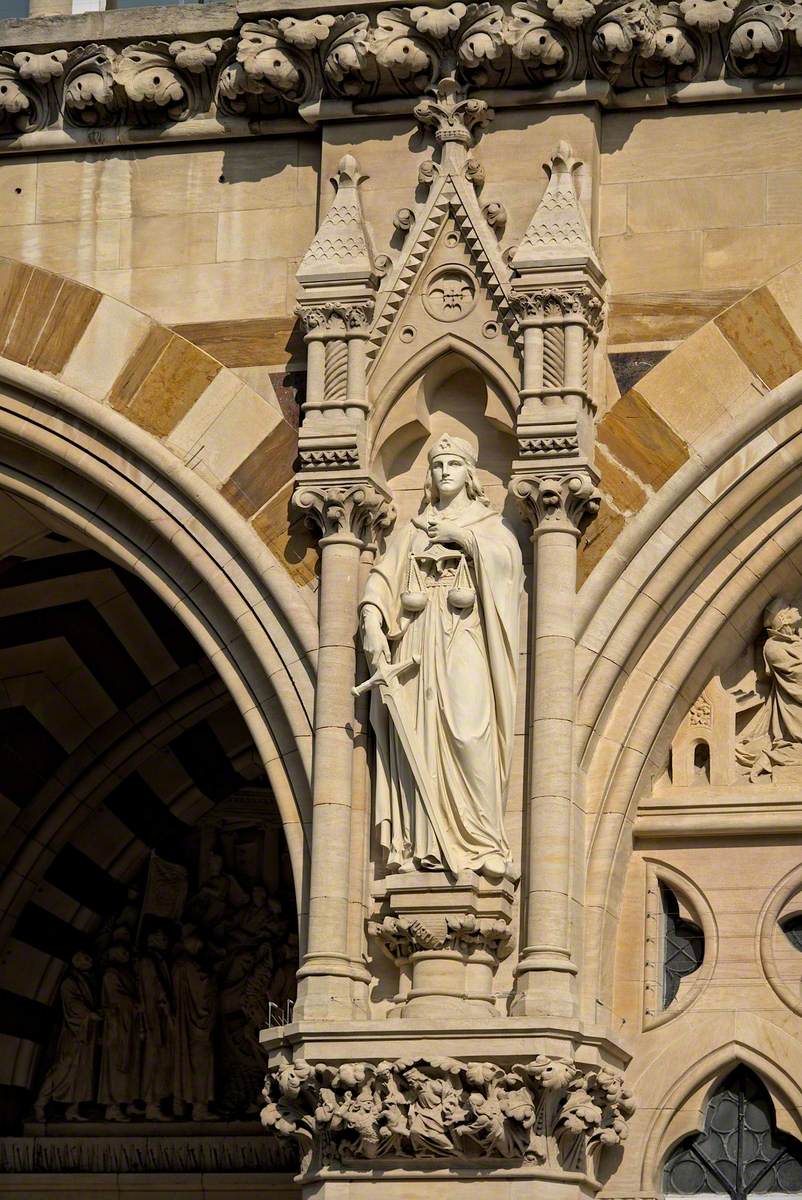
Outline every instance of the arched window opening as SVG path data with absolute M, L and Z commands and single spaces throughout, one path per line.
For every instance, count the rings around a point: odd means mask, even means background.
M 745 1067 L 739 1067 L 724 1080 L 710 1099 L 705 1117 L 704 1130 L 683 1140 L 669 1156 L 664 1169 L 664 1189 L 667 1194 L 678 1195 L 712 1194 L 742 1200 L 753 1195 L 802 1193 L 802 1143 L 777 1130 L 773 1105 L 766 1089 L 754 1073 Z
M 708 743 L 704 741 L 700 741 L 695 745 L 693 760 L 695 782 L 702 784 L 710 784 L 710 748 Z
M 779 922 L 780 926 L 787 939 L 796 950 L 802 951 L 802 914 L 795 914 Z
M 661 882 L 660 889 L 663 913 L 663 1009 L 667 1009 L 677 995 L 682 979 L 700 969 L 704 958 L 705 942 L 704 933 L 698 924 L 680 915 L 679 903 L 676 896 L 670 888 Z

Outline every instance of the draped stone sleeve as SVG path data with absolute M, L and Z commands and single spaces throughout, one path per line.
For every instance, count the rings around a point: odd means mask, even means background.
M 495 704 L 498 739 L 499 762 L 502 773 L 502 790 L 506 790 L 513 751 L 520 621 L 520 605 L 523 588 L 523 567 L 518 541 L 496 513 L 488 511 L 488 515 L 471 526 L 475 544 L 473 563 L 475 576 L 483 611 L 484 626 Z
M 386 632 L 390 640 L 398 638 L 402 632 L 400 598 L 406 584 L 412 533 L 413 529 L 409 525 L 394 532 L 388 540 L 385 552 L 371 569 L 360 604 L 360 612 L 366 605 L 374 605 L 381 612 Z

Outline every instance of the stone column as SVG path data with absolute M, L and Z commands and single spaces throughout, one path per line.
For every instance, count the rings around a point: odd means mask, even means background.
M 305 1020 L 342 1020 L 365 1014 L 369 976 L 363 961 L 364 929 L 357 926 L 357 914 L 364 914 L 364 873 L 367 856 L 364 807 L 364 748 L 357 746 L 357 725 L 352 688 L 355 684 L 357 609 L 363 571 L 362 556 L 392 519 L 392 506 L 386 492 L 373 482 L 368 473 L 366 371 L 366 342 L 370 332 L 377 279 L 357 189 L 361 176 L 356 159 L 346 154 L 337 168 L 335 197 L 298 269 L 299 313 L 305 330 L 308 358 L 307 391 L 299 434 L 299 465 L 292 502 L 320 532 L 319 644 L 314 717 L 313 810 L 307 951 L 298 974 L 299 985 L 295 1016 Z
M 578 970 L 573 960 L 570 933 L 573 806 L 572 795 L 574 702 L 574 606 L 578 539 L 583 519 L 597 510 L 598 500 L 592 477 L 585 471 L 554 477 L 521 474 L 510 487 L 533 526 L 536 558 L 536 586 L 530 613 L 530 669 L 534 681 L 529 725 L 530 767 L 526 794 L 529 814 L 528 854 L 525 873 L 527 905 L 524 944 L 516 971 L 517 988 L 512 1011 L 518 1015 L 548 1014 L 568 1017 L 576 1012 L 575 977 Z
M 386 495 L 368 481 L 351 480 L 343 483 L 302 481 L 296 487 L 293 504 L 320 527 L 319 647 L 314 722 L 313 811 L 307 952 L 298 974 L 299 986 L 295 1015 L 306 1020 L 348 1018 L 354 1015 L 353 984 L 370 982 L 365 970 L 348 951 L 351 897 L 351 814 L 354 760 L 354 701 L 351 690 L 355 680 L 357 606 L 360 581 L 360 561 L 365 541 L 372 541 L 374 527 L 388 520 L 390 508 Z

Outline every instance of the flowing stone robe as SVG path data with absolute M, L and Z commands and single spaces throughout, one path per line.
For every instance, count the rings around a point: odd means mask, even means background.
M 774 630 L 769 633 L 763 649 L 764 664 L 770 680 L 770 691 L 766 702 L 746 728 L 736 748 L 736 758 L 741 765 L 749 768 L 753 777 L 763 774 L 771 775 L 775 766 L 802 766 L 802 637 L 796 632 Z
M 432 547 L 426 529 L 430 509 L 391 535 L 385 555 L 371 569 L 361 604 L 379 608 L 396 664 L 419 656 L 420 666 L 399 676 L 397 688 L 404 721 L 432 782 L 431 792 L 448 845 L 446 855 L 456 870 L 480 870 L 488 857 L 499 856 L 509 865 L 512 855 L 502 822 L 513 747 L 523 566 L 518 542 L 497 513 L 476 499 L 455 515 L 446 516 L 468 532 L 472 556 L 463 558 L 450 547 Z M 445 867 L 444 855 L 388 713 L 375 689 L 370 713 L 377 744 L 376 820 L 390 870 Z M 471 609 L 456 609 L 449 600 L 450 589 L 470 582 L 477 599 Z M 401 599 L 410 588 L 422 587 L 427 599 L 422 611 L 410 612 Z
M 98 1099 L 103 1105 L 129 1103 L 139 1098 L 139 1061 L 140 1047 L 137 1024 L 138 993 L 134 974 L 130 967 L 120 964 L 111 964 L 104 973 L 101 992 L 101 1010 L 104 1018 Z
M 71 1105 L 94 1099 L 94 1075 L 98 1025 L 90 981 L 87 975 L 72 970 L 63 981 L 60 991 L 63 1016 L 63 1024 L 58 1040 L 55 1059 L 43 1082 L 37 1102 L 43 1105 L 51 1100 Z
M 205 1104 L 214 1097 L 214 1059 L 212 1036 L 216 1018 L 216 990 L 214 979 L 195 958 L 188 955 L 175 962 L 173 969 L 173 983 L 176 1006 L 175 1054 L 172 1092 L 175 1101 L 191 1104 Z
M 172 1092 L 173 1061 L 175 1034 L 169 969 L 162 955 L 149 952 L 142 955 L 138 963 L 139 988 L 142 999 L 142 1015 L 145 1036 L 144 1040 L 141 1089 L 142 1097 L 147 1104 L 157 1104 Z

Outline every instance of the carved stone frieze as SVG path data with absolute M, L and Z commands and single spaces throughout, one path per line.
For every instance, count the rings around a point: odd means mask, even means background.
M 444 8 L 396 7 L 374 13 L 272 17 L 244 22 L 235 35 L 159 40 L 46 49 L 21 47 L 0 53 L 0 136 L 75 126 L 151 126 L 205 116 L 279 117 L 328 99 L 423 96 L 440 80 L 451 77 L 463 91 L 451 112 L 440 98 L 423 100 L 418 118 L 434 124 L 438 139 L 461 138 L 486 119 L 485 102 L 464 92 L 465 88 L 543 85 L 559 80 L 603 79 L 620 91 L 726 77 L 768 77 L 799 74 L 802 31 L 797 5 L 760 4 L 750 0 L 677 0 L 664 6 L 652 0 L 518 0 L 508 5 L 453 3 Z
M 445 931 L 432 930 L 420 918 L 387 916 L 383 920 L 369 923 L 369 933 L 377 937 L 390 958 L 397 962 L 410 958 L 414 953 L 445 949 L 468 955 L 475 950 L 484 951 L 499 959 L 508 954 L 511 932 L 508 921 L 478 918 L 470 914 L 449 914 L 445 920 Z
M 560 528 L 579 536 L 586 522 L 597 514 L 600 503 L 600 495 L 590 469 L 585 466 L 577 469 L 557 472 L 553 474 L 519 474 L 514 476 L 510 484 L 510 491 L 517 501 L 524 517 L 532 524 L 535 535 L 547 529 Z
M 516 292 L 514 303 L 521 323 L 541 324 L 550 320 L 581 316 L 589 328 L 595 332 L 601 327 L 603 316 L 603 304 L 597 293 L 588 287 L 560 288 L 549 287 Z
M 395 515 L 394 506 L 388 494 L 370 481 L 335 482 L 307 480 L 300 476 L 292 500 L 294 508 L 306 518 L 307 522 L 318 530 L 323 538 L 345 537 L 354 538 L 368 544 L 372 543 L 392 525 Z
M 582 1171 L 598 1149 L 624 1141 L 634 1105 L 619 1073 L 609 1069 L 584 1070 L 572 1060 L 541 1055 L 531 1061 L 508 1068 L 491 1062 L 464 1062 L 444 1056 L 407 1058 L 377 1062 L 350 1062 L 336 1066 L 299 1060 L 275 1066 L 266 1077 L 261 1118 L 265 1127 L 298 1140 L 306 1173 L 323 1165 L 380 1159 L 453 1159 L 514 1165 L 529 1162 Z

